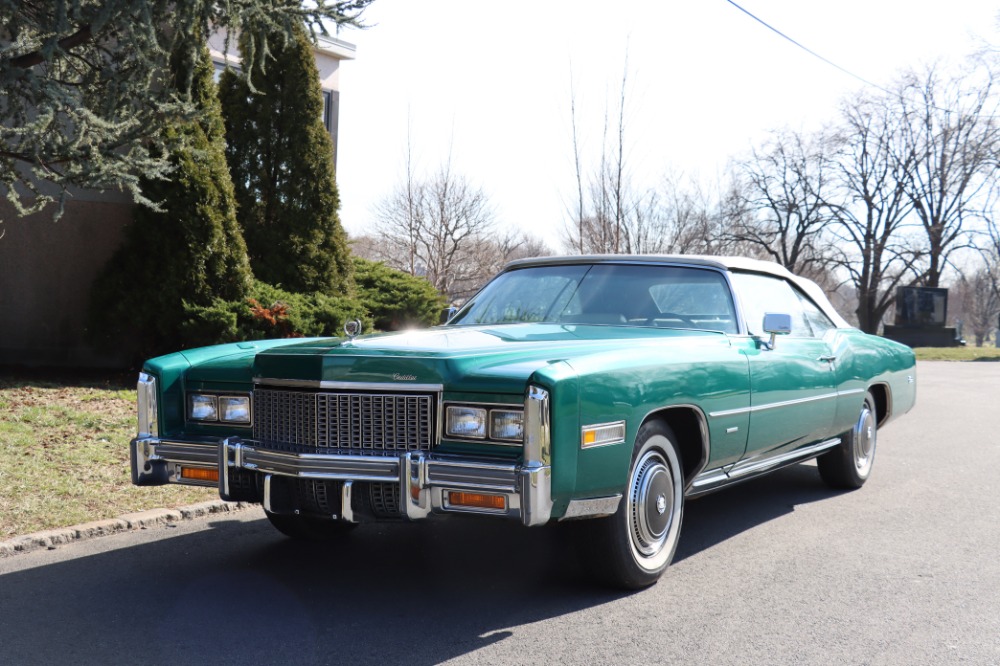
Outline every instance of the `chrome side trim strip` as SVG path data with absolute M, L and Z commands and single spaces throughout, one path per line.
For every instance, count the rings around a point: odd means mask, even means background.
M 252 382 L 256 385 L 292 388 L 327 389 L 369 391 L 393 391 L 416 392 L 443 392 L 443 384 L 419 384 L 403 382 L 353 382 L 335 381 L 301 380 L 255 377 Z
M 842 396 L 847 395 L 859 394 L 863 394 L 867 392 L 866 389 L 847 389 L 849 390 L 838 391 L 838 395 Z
M 710 417 L 715 418 L 746 413 L 751 413 L 771 409 L 797 405 L 817 401 L 837 398 L 841 394 L 834 392 L 815 396 L 771 403 L 728 410 L 723 410 L 709 413 Z
M 740 461 L 730 468 L 717 468 L 700 473 L 687 490 L 687 497 L 693 497 L 744 481 L 785 466 L 811 459 L 841 443 L 841 439 L 836 437 L 805 447 L 776 455 Z
M 706 487 L 712 487 L 728 480 L 728 476 L 722 467 L 717 469 L 707 470 L 703 473 L 699 474 L 691 485 L 691 490 L 697 490 Z
M 785 464 L 814 457 L 825 450 L 835 447 L 841 443 L 841 439 L 837 437 L 806 447 L 763 459 L 751 459 L 738 462 L 728 474 L 730 478 L 737 478 L 747 475 L 770 470 Z
M 560 520 L 568 520 L 580 518 L 592 518 L 603 517 L 612 515 L 617 511 L 622 498 L 621 493 L 613 496 L 584 499 L 575 499 L 571 500 L 564 515 Z

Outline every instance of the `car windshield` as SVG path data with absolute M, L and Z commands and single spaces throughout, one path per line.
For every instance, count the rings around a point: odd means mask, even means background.
M 485 286 L 451 321 L 451 325 L 472 325 L 534 322 L 702 329 L 737 333 L 736 316 L 727 281 L 721 273 L 707 269 L 661 265 L 615 264 L 575 264 L 521 268 L 504 272 Z

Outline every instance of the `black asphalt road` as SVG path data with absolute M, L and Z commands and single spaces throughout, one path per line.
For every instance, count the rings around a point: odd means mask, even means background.
M 302 546 L 282 538 L 255 510 L 103 538 L 0 560 L 0 664 L 403 664 L 410 666 L 447 662 L 467 664 L 1000 664 L 1000 363 L 919 364 L 919 398 L 915 411 L 881 431 L 873 476 L 862 490 L 843 494 L 826 490 L 812 465 L 800 465 L 688 504 L 677 560 L 656 587 L 630 595 L 589 586 L 555 532 L 496 521 L 454 519 L 425 524 L 361 527 L 339 548 Z

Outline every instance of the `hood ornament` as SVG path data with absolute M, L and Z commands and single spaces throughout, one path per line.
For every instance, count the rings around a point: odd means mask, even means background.
M 344 325 L 343 330 L 351 341 L 362 332 L 362 323 L 358 318 L 353 320 L 348 320 Z

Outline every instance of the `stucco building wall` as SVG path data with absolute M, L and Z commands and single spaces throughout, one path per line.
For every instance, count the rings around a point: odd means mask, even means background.
M 123 241 L 125 228 L 130 223 L 133 204 L 128 196 L 114 192 L 73 191 L 61 220 L 53 222 L 53 207 L 26 218 L 18 218 L 8 202 L 0 200 L 0 365 L 83 367 L 124 367 L 129 357 L 126 351 L 118 354 L 100 354 L 87 344 L 85 330 L 91 286 L 96 276 Z M 355 46 L 335 39 L 321 38 L 315 50 L 317 66 L 328 107 L 324 119 L 336 145 L 339 104 L 339 61 L 354 58 Z M 208 43 L 215 61 L 239 65 L 235 39 L 230 45 L 230 54 L 223 53 L 225 36 L 216 34 Z
M 125 201 L 75 200 L 67 202 L 63 218 L 54 222 L 52 208 L 25 218 L 17 218 L 8 202 L 0 202 L 0 282 L 0 365 L 120 366 L 125 358 L 95 353 L 84 341 L 88 303 L 92 281 L 121 243 L 124 229 L 131 219 L 132 205 Z

